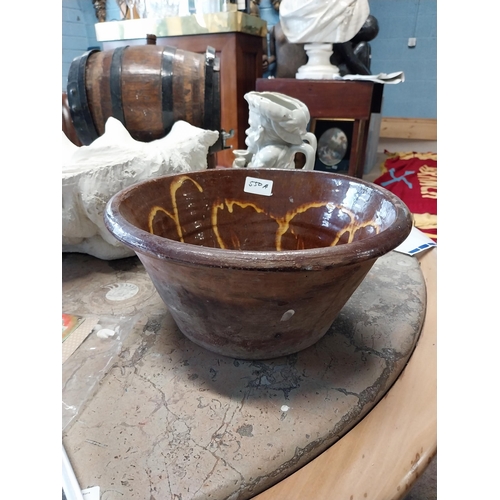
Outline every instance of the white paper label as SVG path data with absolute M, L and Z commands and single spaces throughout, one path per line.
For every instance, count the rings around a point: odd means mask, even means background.
M 246 177 L 244 191 L 250 193 L 262 195 L 267 196 L 272 196 L 272 191 L 273 181 L 269 180 L 262 179 L 250 177 Z
M 83 496 L 84 500 L 99 500 L 100 498 L 100 487 L 98 486 L 93 486 L 95 487 L 88 488 L 81 491 Z

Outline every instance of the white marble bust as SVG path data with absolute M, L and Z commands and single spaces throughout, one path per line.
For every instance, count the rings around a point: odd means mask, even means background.
M 369 9 L 368 0 L 282 0 L 280 7 L 280 22 L 282 31 L 290 43 L 303 43 L 308 57 L 308 62 L 299 68 L 296 74 L 296 79 L 331 79 L 338 78 L 340 73 L 338 67 L 330 63 L 330 58 L 333 52 L 333 44 L 346 42 L 352 39 L 359 31 L 369 16 Z
M 291 43 L 341 43 L 351 40 L 359 31 L 369 15 L 369 7 L 368 0 L 282 0 L 280 6 L 280 22 L 284 33 Z

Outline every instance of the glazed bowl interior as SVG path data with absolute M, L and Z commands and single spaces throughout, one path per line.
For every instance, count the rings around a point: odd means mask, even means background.
M 234 252 L 302 252 L 317 249 L 350 251 L 365 257 L 375 257 L 393 249 L 407 236 L 411 227 L 410 215 L 407 208 L 399 199 L 383 188 L 348 176 L 315 171 L 272 169 L 215 169 L 183 174 L 171 175 L 143 182 L 118 193 L 110 202 L 107 218 L 113 223 L 120 225 L 121 231 L 114 231 L 115 237 L 130 245 L 137 244 L 141 250 L 159 255 L 166 250 L 168 241 Z

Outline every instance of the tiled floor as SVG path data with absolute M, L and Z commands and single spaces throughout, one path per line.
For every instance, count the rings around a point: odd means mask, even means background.
M 380 139 L 377 149 L 377 159 L 372 169 L 363 176 L 365 180 L 374 181 L 381 173 L 381 165 L 386 158 L 384 150 L 392 153 L 399 152 L 407 152 L 411 151 L 420 152 L 437 152 L 437 143 L 434 141 L 417 141 Z M 432 461 L 407 495 L 404 500 L 437 500 L 437 455 Z

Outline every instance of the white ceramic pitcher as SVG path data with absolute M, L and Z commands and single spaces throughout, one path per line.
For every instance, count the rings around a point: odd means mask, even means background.
M 244 96 L 249 104 L 249 127 L 246 131 L 247 136 L 245 140 L 248 150 L 233 150 L 236 157 L 233 163 L 233 167 L 238 168 L 246 167 L 253 168 L 282 168 L 295 169 L 295 163 L 294 158 L 297 153 L 303 153 L 306 161 L 302 168 L 312 170 L 314 166 L 317 144 L 317 140 L 313 133 L 307 131 L 307 126 L 310 120 L 309 109 L 299 100 L 277 92 L 261 92 L 251 91 Z

